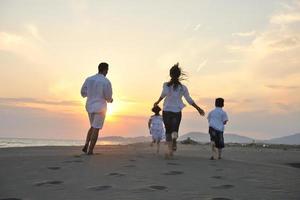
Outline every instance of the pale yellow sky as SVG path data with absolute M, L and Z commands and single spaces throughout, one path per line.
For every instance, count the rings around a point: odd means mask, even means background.
M 221 96 L 225 99 L 226 104 L 224 109 L 229 113 L 230 123 L 225 131 L 256 138 L 267 138 L 292 134 L 300 131 L 299 121 L 300 117 L 300 37 L 300 1 L 218 1 L 190 1 L 189 3 L 180 1 L 163 1 L 154 3 L 150 1 L 87 1 L 83 0 L 73 1 L 7 1 L 0 1 L 0 99 L 1 119 L 0 126 L 0 137 L 82 138 L 88 125 L 84 104 L 85 100 L 80 97 L 79 90 L 85 78 L 96 73 L 98 63 L 104 61 L 110 64 L 108 77 L 112 82 L 115 100 L 102 134 L 132 136 L 147 135 L 147 119 L 151 114 L 150 109 L 154 101 L 159 97 L 163 82 L 168 80 L 168 70 L 174 63 L 179 62 L 188 75 L 188 80 L 183 82 L 187 85 L 192 96 L 207 112 L 213 108 L 214 98 Z M 197 131 L 207 132 L 207 119 L 199 117 L 191 107 L 186 107 L 180 132 Z M 37 127 L 31 127 L 37 123 Z

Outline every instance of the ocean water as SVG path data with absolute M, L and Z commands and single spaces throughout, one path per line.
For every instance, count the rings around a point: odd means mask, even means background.
M 41 139 L 21 138 L 0 138 L 0 148 L 20 147 L 25 147 L 44 146 L 83 146 L 85 142 L 84 140 L 68 140 L 48 139 Z M 127 144 L 128 142 L 121 141 L 105 140 L 101 140 L 101 137 L 100 139 L 97 143 L 97 145 L 118 145 Z
M 21 138 L 0 138 L 0 148 L 19 147 L 24 147 L 43 146 L 81 146 L 85 143 L 84 142 L 83 140 L 64 140 L 44 139 L 39 139 Z

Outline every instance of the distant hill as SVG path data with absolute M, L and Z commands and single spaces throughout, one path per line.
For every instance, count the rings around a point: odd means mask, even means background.
M 299 145 L 300 143 L 300 133 L 296 133 L 298 134 L 289 135 L 291 136 L 286 136 L 278 138 L 276 138 L 264 141 L 265 143 L 274 144 L 282 144 L 295 145 Z
M 134 143 L 149 142 L 151 141 L 151 137 L 150 136 L 146 137 L 144 136 L 134 137 L 130 137 L 114 136 L 110 136 L 106 137 L 101 137 L 97 140 L 99 140 L 103 142 L 107 142 L 115 144 L 129 144 Z
M 182 141 L 187 139 L 188 137 L 195 141 L 200 142 L 201 142 L 205 143 L 210 141 L 209 135 L 208 133 L 194 132 L 189 132 L 189 133 L 179 136 L 178 140 Z
M 208 133 L 194 132 L 190 132 L 188 133 L 183 135 L 179 137 L 179 140 L 185 140 L 189 137 L 193 140 L 204 143 L 210 142 L 210 137 Z M 225 143 L 251 143 L 255 140 L 253 138 L 249 138 L 249 137 L 242 136 L 235 134 L 225 133 L 224 137 Z
M 300 133 L 295 134 L 293 135 L 276 138 L 268 140 L 258 140 L 248 137 L 242 136 L 235 134 L 225 133 L 224 136 L 225 143 L 240 143 L 244 144 L 251 143 L 254 141 L 257 143 L 276 144 L 296 145 L 300 145 Z M 151 136 L 128 137 L 116 136 L 111 136 L 107 137 L 100 137 L 99 139 L 100 141 L 105 143 L 106 142 L 109 144 L 128 144 L 135 143 L 150 142 L 151 140 Z M 178 140 L 181 141 L 185 140 L 189 137 L 193 140 L 198 142 L 205 143 L 210 142 L 210 138 L 208 133 L 194 132 L 190 132 L 188 133 L 180 136 Z

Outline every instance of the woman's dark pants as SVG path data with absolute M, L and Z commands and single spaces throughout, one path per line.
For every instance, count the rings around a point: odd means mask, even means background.
M 176 150 L 176 138 L 172 139 L 172 134 L 173 132 L 177 132 L 178 133 L 179 128 L 181 120 L 182 114 L 181 112 L 177 112 L 163 111 L 163 121 L 165 126 L 166 132 L 166 141 L 169 142 L 173 141 L 173 150 Z

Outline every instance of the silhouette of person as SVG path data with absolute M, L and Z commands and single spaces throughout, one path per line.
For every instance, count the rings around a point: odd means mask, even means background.
M 99 131 L 103 126 L 105 119 L 106 112 L 107 108 L 107 102 L 111 103 L 113 102 L 112 93 L 112 88 L 111 83 L 106 77 L 108 71 L 109 65 L 106 63 L 100 63 L 98 67 L 98 73 L 94 75 L 87 78 L 82 86 L 81 91 L 81 97 L 87 97 L 86 106 L 86 110 L 87 110 L 90 123 L 90 129 L 89 129 L 86 137 L 86 141 L 82 151 L 88 154 L 88 155 L 92 155 L 96 143 L 98 139 Z
M 163 83 L 163 89 L 161 95 L 158 100 L 154 104 L 154 106 L 159 105 L 160 101 L 164 99 L 163 110 L 163 119 L 166 131 L 166 139 L 168 146 L 168 151 L 166 154 L 166 159 L 173 157 L 173 152 L 177 150 L 176 140 L 178 137 L 178 132 L 181 120 L 182 115 L 181 111 L 185 106 L 181 98 L 184 97 L 188 103 L 194 107 L 198 111 L 200 115 L 204 116 L 205 112 L 198 106 L 190 96 L 189 92 L 187 87 L 181 83 L 182 77 L 186 74 L 184 74 L 179 66 L 179 62 L 170 68 L 170 81 Z

